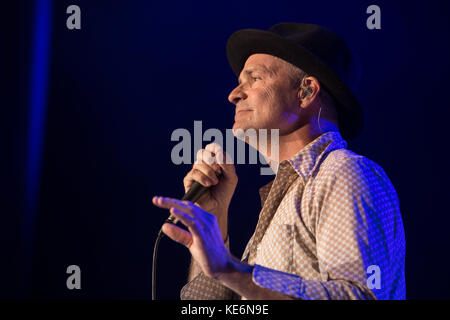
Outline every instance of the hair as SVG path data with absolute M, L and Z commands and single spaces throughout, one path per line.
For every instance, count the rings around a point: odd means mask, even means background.
M 337 122 L 338 121 L 337 110 L 336 111 L 337 104 L 336 100 L 332 97 L 325 87 L 321 84 L 318 96 L 320 100 L 323 114 L 331 118 Z M 299 68 L 286 61 L 276 57 L 278 59 L 284 62 L 287 69 L 288 75 L 290 79 L 290 82 L 293 88 L 300 88 L 303 79 L 309 76 L 306 72 Z

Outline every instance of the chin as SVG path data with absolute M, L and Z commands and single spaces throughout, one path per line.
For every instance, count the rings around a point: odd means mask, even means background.
M 248 125 L 244 124 L 240 122 L 235 122 L 233 125 L 232 130 L 242 129 L 243 130 L 247 130 L 249 128 Z
M 260 128 L 255 126 L 248 123 L 235 123 L 232 128 L 234 136 L 238 139 L 243 141 L 250 145 L 256 149 L 257 149 L 257 144 L 259 133 L 258 129 L 259 130 Z
M 248 121 L 235 121 L 233 126 L 233 130 L 240 129 L 244 130 L 244 131 L 249 129 L 253 129 L 257 130 L 261 128 L 261 127 L 256 124 L 253 123 Z

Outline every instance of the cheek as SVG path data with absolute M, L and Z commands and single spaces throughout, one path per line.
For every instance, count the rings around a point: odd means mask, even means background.
M 269 101 L 270 100 L 274 100 L 275 96 L 275 91 L 273 87 L 266 87 L 262 89 L 262 95 L 264 98 L 265 99 Z
M 248 95 L 252 97 L 253 97 L 252 102 L 257 107 L 260 105 L 270 104 L 274 97 L 274 90 L 269 87 L 261 87 L 263 86 L 256 88 L 253 89 L 251 94 Z
M 278 94 L 283 91 L 277 91 L 276 88 L 268 88 L 264 90 L 263 95 L 265 103 L 266 114 L 272 117 L 279 119 L 284 117 L 286 112 L 288 108 L 289 102 L 285 96 Z
M 276 98 L 275 90 L 271 87 L 262 89 L 259 95 L 260 99 L 260 106 L 261 114 L 264 116 L 271 116 L 275 114 L 276 114 L 276 110 L 278 109 L 278 102 Z
M 265 94 L 268 102 L 267 106 L 268 108 L 266 116 L 268 121 L 273 122 L 275 126 L 281 128 L 288 127 L 292 125 L 298 121 L 299 117 L 299 112 L 300 108 L 297 104 L 297 100 L 286 90 L 282 90 L 278 91 L 269 89 Z M 279 92 L 286 92 L 286 94 L 279 94 Z
M 295 104 L 296 102 L 291 95 L 291 92 L 282 87 L 274 86 L 268 86 L 270 87 L 259 88 L 255 88 L 252 105 L 257 111 L 254 115 L 254 119 L 263 126 L 268 127 L 273 127 L 282 128 L 296 122 L 298 118 L 297 110 Z M 281 94 L 281 92 L 285 92 L 287 94 Z

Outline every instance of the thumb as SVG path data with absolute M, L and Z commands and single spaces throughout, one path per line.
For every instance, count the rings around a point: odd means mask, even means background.
M 162 227 L 162 231 L 170 238 L 175 241 L 181 244 L 182 244 L 188 248 L 191 246 L 193 240 L 192 235 L 188 232 L 172 224 L 168 223 L 164 223 Z
M 235 168 L 233 163 L 233 159 L 225 152 L 219 144 L 215 143 L 211 143 L 206 146 L 205 149 L 215 154 L 215 159 L 217 164 L 219 164 L 221 168 L 223 168 L 226 173 L 230 174 L 235 175 Z

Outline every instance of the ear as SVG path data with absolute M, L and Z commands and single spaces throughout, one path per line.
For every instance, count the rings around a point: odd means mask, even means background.
M 314 77 L 310 76 L 303 78 L 298 95 L 298 96 L 300 100 L 300 106 L 301 108 L 305 108 L 309 106 L 315 99 L 318 95 L 319 92 L 321 88 L 320 82 Z

